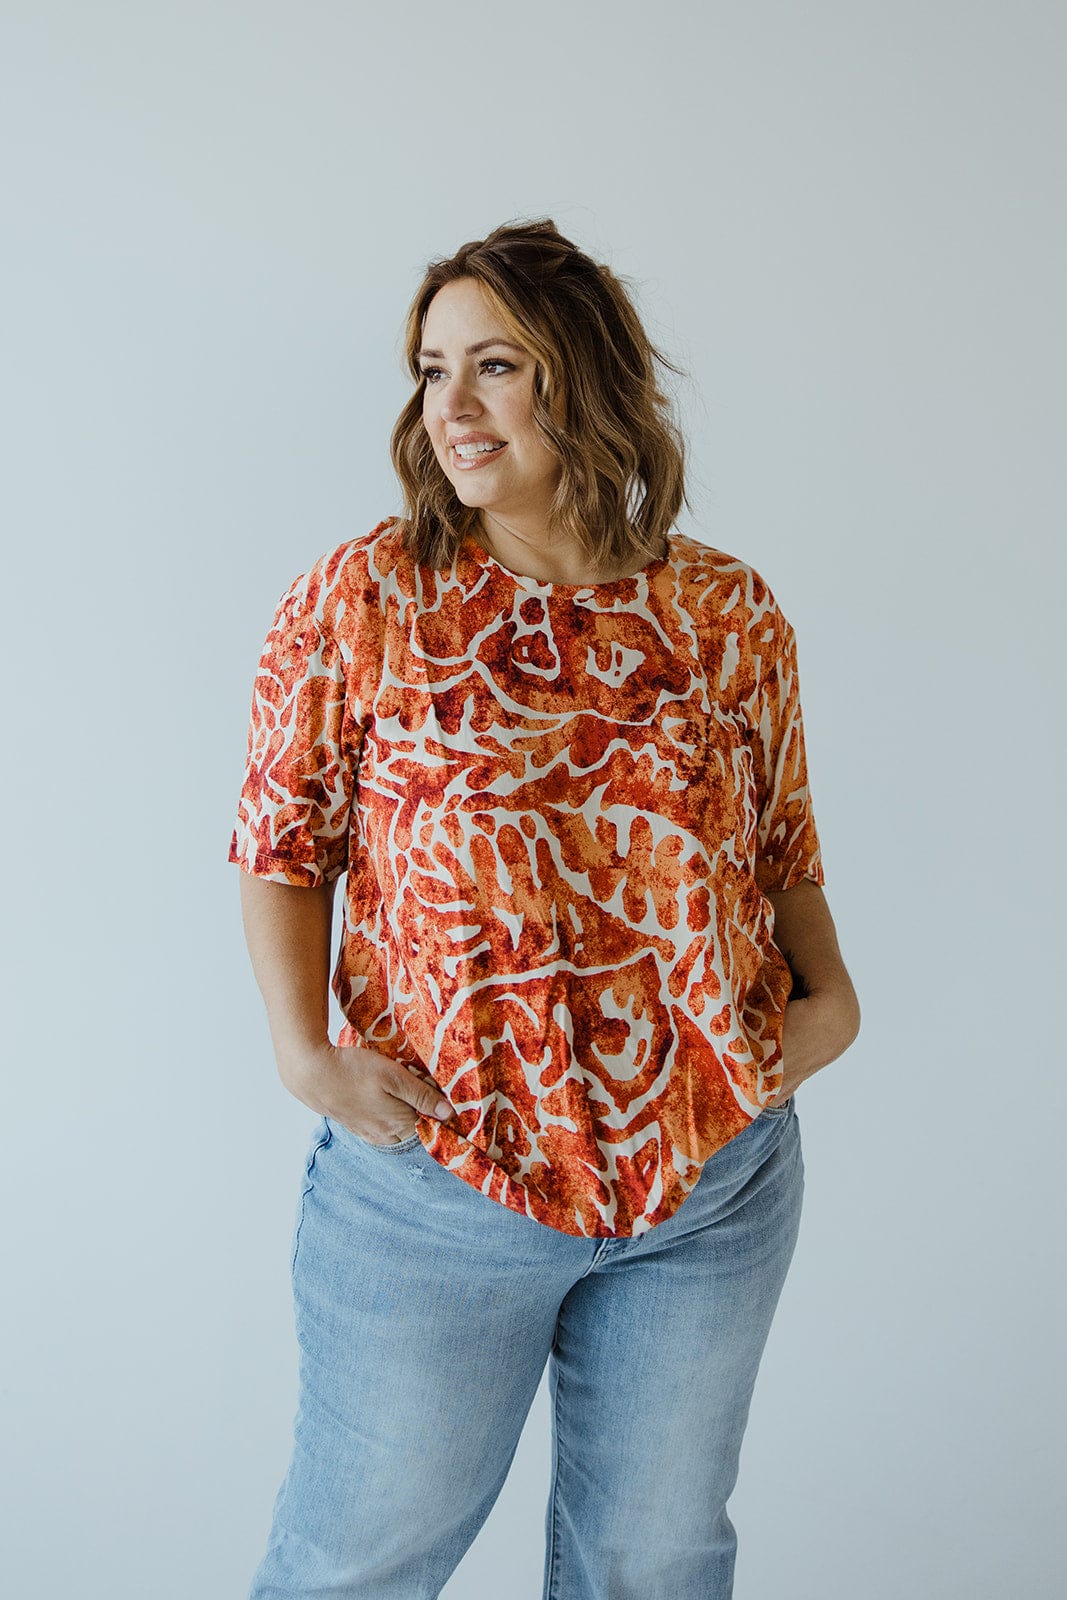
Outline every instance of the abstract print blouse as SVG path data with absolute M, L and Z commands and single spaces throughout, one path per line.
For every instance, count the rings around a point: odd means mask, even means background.
M 770 892 L 824 877 L 808 786 L 793 631 L 760 575 L 742 561 L 672 531 L 667 554 L 631 577 L 593 586 L 552 584 L 510 572 L 469 537 L 447 571 L 413 562 L 394 517 L 323 557 L 282 596 L 255 678 L 247 766 L 229 857 L 250 874 L 311 887 L 345 874 L 343 933 L 332 984 L 346 1021 L 338 1043 L 371 1047 L 439 1085 L 455 1109 L 448 1121 L 419 1117 L 418 1138 L 434 1161 L 493 1200 L 567 1234 L 636 1237 L 676 1212 L 713 1153 L 746 1127 L 781 1086 L 781 1027 L 792 976 L 774 942 Z

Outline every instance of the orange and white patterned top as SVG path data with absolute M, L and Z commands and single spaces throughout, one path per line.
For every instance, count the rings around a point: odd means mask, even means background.
M 446 572 L 414 563 L 394 517 L 321 558 L 281 599 L 255 680 L 247 768 L 229 859 L 259 877 L 311 887 L 347 873 L 342 940 L 332 984 L 346 1021 L 338 1043 L 370 1046 L 438 1084 L 456 1110 L 447 1123 L 420 1116 L 418 1137 L 439 1165 L 496 1201 L 569 1235 L 638 1236 L 673 1214 L 696 1183 L 703 1163 L 754 1119 L 781 1085 L 781 1029 L 791 972 L 772 941 L 773 909 L 764 892 L 824 879 L 807 778 L 793 631 L 760 575 L 742 561 L 672 531 L 667 554 L 633 576 L 598 585 L 561 585 L 511 573 L 469 537 Z

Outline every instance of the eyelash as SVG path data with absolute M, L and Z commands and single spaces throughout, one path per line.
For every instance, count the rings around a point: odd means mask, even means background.
M 507 371 L 515 371 L 514 365 L 500 358 L 487 358 L 478 364 L 483 369 L 490 366 L 500 367 Z M 423 377 L 429 385 L 432 381 L 431 374 L 440 373 L 442 369 L 438 367 L 429 366 L 420 368 Z

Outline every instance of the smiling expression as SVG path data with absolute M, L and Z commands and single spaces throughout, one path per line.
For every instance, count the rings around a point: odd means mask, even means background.
M 543 441 L 533 419 L 534 355 L 516 342 L 478 282 L 466 277 L 443 286 L 429 304 L 424 323 L 419 365 L 424 377 L 423 422 L 437 458 L 461 503 L 512 521 L 545 521 L 560 477 L 560 461 Z

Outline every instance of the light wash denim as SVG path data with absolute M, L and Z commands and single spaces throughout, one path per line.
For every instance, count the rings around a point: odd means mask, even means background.
M 319 1120 L 307 1158 L 290 1258 L 301 1375 L 292 1456 L 274 1505 L 268 1548 L 254 1576 L 248 1600 L 433 1600 L 459 1565 L 499 1495 L 547 1361 L 553 1421 L 552 1462 L 545 1522 L 544 1600 L 726 1600 L 732 1593 L 737 1536 L 727 1513 L 757 1370 L 798 1234 L 804 1182 L 798 1112 L 793 1101 L 764 1113 L 712 1157 L 675 1215 L 636 1238 L 588 1239 L 565 1234 L 490 1200 L 433 1161 L 416 1135 L 389 1147 L 369 1144 L 326 1116 Z M 511 1593 L 516 1577 L 502 1571 L 498 1594 Z

